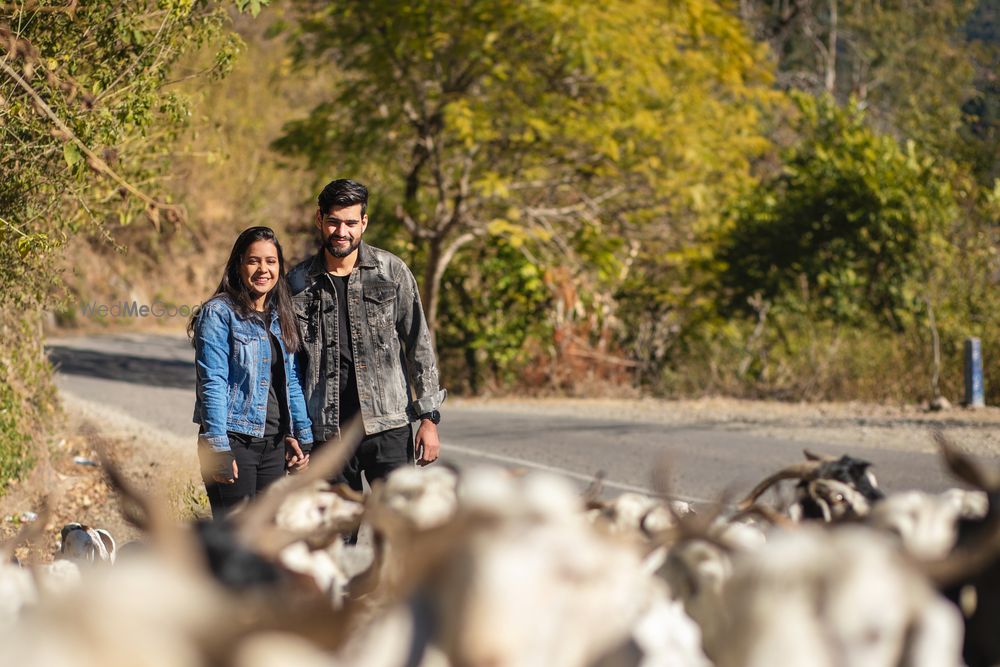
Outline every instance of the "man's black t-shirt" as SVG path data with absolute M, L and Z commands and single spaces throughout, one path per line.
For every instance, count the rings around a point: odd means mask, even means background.
M 338 276 L 329 274 L 336 292 L 336 298 L 338 309 L 339 335 L 339 388 L 340 404 L 338 414 L 341 427 L 347 424 L 360 410 L 360 406 L 354 362 L 351 332 L 347 304 L 347 284 L 350 276 Z

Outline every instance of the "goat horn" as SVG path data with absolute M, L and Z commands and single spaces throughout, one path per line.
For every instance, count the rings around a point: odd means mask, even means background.
M 745 509 L 741 510 L 731 517 L 729 521 L 735 521 L 745 517 L 758 517 L 774 525 L 787 530 L 793 530 L 798 528 L 798 524 L 779 512 L 771 508 L 754 503 Z
M 363 504 L 365 500 L 365 496 L 363 492 L 356 491 L 346 484 L 342 483 L 331 486 L 331 491 L 336 495 L 342 499 Z
M 988 471 L 972 458 L 960 450 L 939 430 L 933 430 L 932 435 L 941 452 L 947 467 L 956 477 L 978 489 L 990 492 L 1000 491 L 1000 476 L 994 471 Z
M 598 504 L 604 489 L 604 480 L 606 477 L 606 472 L 600 469 L 594 476 L 594 478 L 588 487 L 584 492 L 583 497 L 584 502 L 589 508 L 592 503 Z
M 810 461 L 794 464 L 774 473 L 759 483 L 737 506 L 739 510 L 746 510 L 765 492 L 778 482 L 788 479 L 804 479 L 809 478 L 815 474 L 824 461 L 811 460 Z
M 125 476 L 121 469 L 112 461 L 106 447 L 102 442 L 95 445 L 99 459 L 111 485 L 120 495 L 120 509 L 126 520 L 150 535 L 152 541 L 166 558 L 188 570 L 202 570 L 205 564 L 198 548 L 189 532 L 181 529 L 173 517 L 166 501 L 161 497 L 143 492 Z
M 238 533 L 246 545 L 256 543 L 254 537 L 274 518 L 283 502 L 293 493 L 305 488 L 318 481 L 326 479 L 341 471 L 364 434 L 360 415 L 352 420 L 342 432 L 339 439 L 334 438 L 326 442 L 311 460 L 307 469 L 294 475 L 288 483 L 260 496 L 248 506 L 247 510 L 232 518 L 238 523 Z

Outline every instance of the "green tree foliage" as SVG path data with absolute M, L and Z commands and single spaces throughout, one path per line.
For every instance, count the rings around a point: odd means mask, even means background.
M 680 235 L 718 207 L 726 192 L 747 182 L 751 159 L 767 146 L 759 131 L 761 112 L 772 100 L 763 50 L 749 39 L 728 6 L 709 0 L 666 3 L 655 1 L 524 2 L 509 0 L 472 0 L 464 2 L 378 0 L 374 2 L 299 3 L 295 35 L 303 61 L 327 60 L 344 73 L 329 102 L 318 106 L 308 119 L 290 124 L 278 147 L 290 154 L 305 156 L 322 178 L 351 175 L 368 182 L 408 231 L 414 252 L 424 268 L 421 284 L 430 321 L 436 324 L 442 280 L 454 257 L 480 257 L 499 236 L 541 265 L 564 265 L 583 289 L 615 290 L 593 270 L 595 256 L 622 245 L 621 237 L 641 233 L 656 237 Z M 476 337 L 470 329 L 452 342 Z M 476 287 L 492 295 L 492 283 Z M 658 229 L 638 233 L 655 221 Z
M 647 281 L 633 281 L 630 286 L 649 302 L 657 314 L 646 318 L 634 308 L 622 310 L 629 320 L 633 353 L 647 364 L 644 378 L 660 390 L 672 393 L 717 392 L 795 399 L 867 399 L 905 401 L 930 398 L 939 392 L 957 401 L 962 395 L 962 343 L 967 336 L 980 336 L 987 351 L 998 349 L 1000 319 L 996 289 L 1000 266 L 996 225 L 1000 188 L 980 189 L 974 177 L 947 157 L 929 155 L 912 142 L 901 142 L 872 130 L 859 110 L 839 107 L 829 98 L 798 94 L 795 140 L 780 156 L 780 169 L 734 202 L 720 228 L 707 231 L 700 242 L 661 256 L 658 270 L 674 278 L 671 291 L 658 290 Z M 987 379 L 1000 372 L 1000 360 L 987 352 Z M 1000 389 L 987 381 L 988 401 L 998 400 Z M 935 363 L 934 345 L 939 344 L 940 364 Z
M 513 247 L 505 236 L 499 234 L 483 246 L 468 246 L 455 261 L 463 270 L 446 272 L 442 289 L 450 296 L 443 301 L 438 338 L 449 344 L 439 346 L 442 367 L 452 380 L 452 388 L 463 388 L 475 394 L 517 385 L 525 370 L 539 361 L 538 342 L 551 340 L 553 300 L 545 280 L 544 271 L 519 248 Z
M 924 310 L 923 293 L 934 266 L 946 259 L 944 235 L 959 214 L 947 172 L 940 163 L 920 153 L 912 142 L 901 148 L 893 138 L 876 134 L 864 124 L 860 113 L 844 111 L 828 100 L 799 95 L 801 140 L 784 156 L 782 173 L 762 183 L 735 211 L 717 253 L 724 298 L 730 312 L 749 310 L 754 296 L 792 308 L 809 308 L 811 315 L 857 325 L 870 316 L 899 332 L 915 312 Z
M 171 90 L 172 67 L 183 54 L 210 42 L 219 46 L 212 72 L 223 72 L 240 42 L 225 33 L 226 11 L 215 5 L 187 0 L 51 2 L 31 0 L 0 5 L 0 288 L 0 331 L 4 340 L 17 343 L 0 354 L 0 384 L 9 390 L 0 394 L 0 447 L 16 447 L 0 460 L 20 460 L 28 431 L 40 432 L 37 419 L 50 406 L 52 395 L 38 331 L 42 308 L 52 305 L 61 285 L 56 256 L 84 233 L 103 234 L 142 215 L 156 226 L 184 219 L 183 209 L 154 194 L 168 151 L 188 113 L 183 99 Z M 18 468 L 4 464 L 0 466 L 0 484 Z

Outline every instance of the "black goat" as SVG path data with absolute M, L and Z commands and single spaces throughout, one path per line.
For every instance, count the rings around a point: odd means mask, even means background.
M 884 498 L 884 494 L 878 487 L 870 462 L 847 455 L 837 458 L 814 454 L 806 449 L 805 454 L 807 461 L 784 468 L 771 475 L 756 486 L 739 505 L 740 510 L 748 510 L 763 493 L 782 480 L 797 479 L 795 514 L 797 519 L 818 519 L 828 521 L 865 515 L 871 504 Z
M 980 519 L 959 519 L 956 544 L 951 554 L 942 562 L 931 566 L 931 577 L 936 579 L 943 594 L 962 608 L 965 619 L 965 635 L 963 647 L 963 659 L 968 667 L 988 667 L 1000 664 L 1000 553 L 1000 470 L 987 470 L 960 451 L 938 432 L 934 436 L 952 473 L 968 484 L 987 493 L 989 511 Z M 966 600 L 973 604 L 962 604 Z

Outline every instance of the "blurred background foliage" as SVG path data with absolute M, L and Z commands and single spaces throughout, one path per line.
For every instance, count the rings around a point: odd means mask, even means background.
M 252 224 L 273 225 L 295 261 L 315 251 L 311 220 L 315 194 L 332 177 L 354 177 L 370 185 L 370 242 L 398 253 L 413 265 L 436 336 L 446 385 L 455 392 L 690 396 L 723 392 L 734 396 L 920 402 L 935 395 L 961 399 L 961 347 L 967 335 L 983 338 L 988 402 L 1000 401 L 1000 308 L 997 226 L 1000 219 L 1000 1 L 996 0 L 601 0 L 354 1 L 28 0 L 0 5 L 0 327 L 8 344 L 1 353 L 0 442 L 0 479 L 19 472 L 29 439 L 54 403 L 40 328 L 136 326 L 134 320 L 99 321 L 80 316 L 81 301 L 196 304 L 209 295 L 237 231 Z

